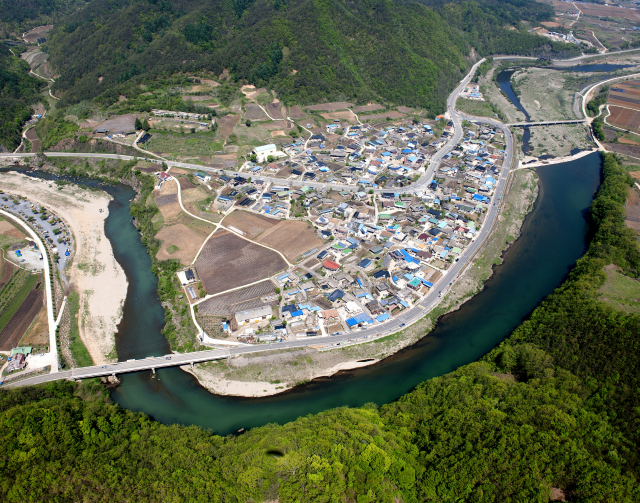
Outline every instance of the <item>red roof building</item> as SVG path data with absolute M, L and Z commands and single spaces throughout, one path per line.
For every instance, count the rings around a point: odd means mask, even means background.
M 323 263 L 323 267 L 329 270 L 334 271 L 338 270 L 340 268 L 339 264 L 329 260 L 327 260 Z

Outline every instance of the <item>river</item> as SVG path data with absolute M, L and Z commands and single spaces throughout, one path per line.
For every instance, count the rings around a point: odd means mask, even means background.
M 442 318 L 428 337 L 375 365 L 312 381 L 279 395 L 262 398 L 245 398 L 213 395 L 200 386 L 193 376 L 177 368 L 160 370 L 154 379 L 149 371 L 123 375 L 121 385 L 112 391 L 112 398 L 123 407 L 142 412 L 163 423 L 197 424 L 223 435 L 245 428 L 255 427 L 269 423 L 284 423 L 302 416 L 341 406 L 359 406 L 367 402 L 388 403 L 398 398 L 426 379 L 446 373 L 460 366 L 478 359 L 502 340 L 561 282 L 575 262 L 585 252 L 587 227 L 584 217 L 600 179 L 601 155 L 595 153 L 575 161 L 538 168 L 540 193 L 532 211 L 526 218 L 521 234 L 505 255 L 504 264 L 498 267 L 484 289 L 457 311 Z M 169 348 L 162 334 L 163 312 L 156 294 L 156 281 L 150 269 L 151 262 L 129 216 L 129 201 L 134 194 L 128 186 L 105 187 L 114 198 L 109 207 L 105 230 L 113 246 L 116 259 L 121 263 L 129 280 L 129 291 L 116 340 L 120 360 L 165 354 Z

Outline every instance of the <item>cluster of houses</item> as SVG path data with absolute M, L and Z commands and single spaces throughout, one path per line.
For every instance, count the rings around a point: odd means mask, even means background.
M 464 128 L 462 139 L 441 161 L 431 183 L 417 190 L 397 182 L 399 176 L 423 173 L 430 157 L 453 133 L 452 124 L 443 124 L 436 140 L 431 124 L 411 124 L 378 129 L 362 126 L 350 137 L 343 137 L 328 151 L 349 150 L 342 170 L 360 166 L 355 190 L 334 190 L 330 184 L 306 184 L 307 180 L 330 182 L 337 179 L 335 165 L 324 161 L 319 153 L 305 151 L 286 161 L 264 164 L 249 163 L 236 176 L 212 175 L 220 187 L 216 201 L 220 209 L 241 208 L 279 218 L 295 218 L 301 210 L 304 218 L 313 224 L 325 245 L 309 251 L 299 264 L 271 278 L 283 294 L 276 311 L 272 304 L 237 313 L 224 325 L 244 342 L 266 342 L 289 337 L 303 337 L 338 334 L 383 323 L 419 302 L 432 290 L 443 291 L 446 272 L 465 252 L 483 224 L 488 207 L 495 203 L 495 186 L 500 177 L 505 154 L 503 132 L 475 124 Z M 340 183 L 348 177 L 340 173 Z M 343 129 L 348 135 L 352 127 Z

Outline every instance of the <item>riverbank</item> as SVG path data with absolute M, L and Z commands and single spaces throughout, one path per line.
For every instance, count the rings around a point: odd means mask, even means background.
M 2 186 L 4 190 L 24 197 L 49 209 L 68 223 L 76 241 L 76 253 L 68 270 L 70 289 L 78 292 L 80 296 L 79 328 L 81 337 L 95 364 L 104 363 L 113 359 L 109 356 L 115 353 L 115 334 L 122 315 L 122 306 L 126 297 L 128 284 L 123 270 L 114 257 L 112 247 L 104 232 L 104 222 L 108 215 L 108 205 L 111 198 L 104 191 L 90 191 L 73 184 L 66 185 L 61 187 L 53 183 L 14 172 L 2 173 Z
M 532 208 L 538 194 L 537 177 L 532 170 L 518 170 L 512 176 L 512 180 L 504 199 L 504 205 L 496 227 L 465 272 L 461 275 L 436 309 L 420 320 L 397 333 L 369 342 L 333 348 L 322 348 L 323 345 L 331 343 L 330 339 L 318 339 L 315 348 L 304 348 L 238 356 L 227 361 L 211 362 L 183 368 L 197 378 L 201 385 L 212 393 L 250 397 L 275 395 L 311 380 L 333 375 L 342 370 L 347 370 L 369 365 L 395 354 L 425 337 L 433 328 L 438 317 L 456 310 L 483 289 L 485 281 L 491 277 L 494 265 L 502 263 L 501 256 L 518 236 L 525 218 Z
M 589 150 L 584 150 L 580 152 L 573 155 L 557 157 L 551 158 L 552 159 L 541 160 L 536 157 L 527 156 L 523 159 L 521 167 L 516 169 L 524 169 L 537 167 L 542 166 L 555 164 L 559 164 L 579 159 L 586 156 L 598 151 L 597 149 L 593 149 Z

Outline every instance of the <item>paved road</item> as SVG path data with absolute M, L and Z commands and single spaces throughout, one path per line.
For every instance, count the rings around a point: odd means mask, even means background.
M 498 215 L 499 207 L 496 203 L 504 192 L 513 159 L 513 139 L 507 127 L 497 120 L 469 116 L 456 111 L 455 106 L 459 93 L 470 81 L 481 60 L 475 65 L 449 98 L 447 103 L 448 113 L 454 125 L 454 134 L 445 147 L 435 154 L 422 178 L 411 189 L 416 190 L 429 183 L 437 166 L 444 155 L 451 151 L 462 137 L 462 120 L 474 120 L 499 128 L 504 132 L 506 145 L 505 160 L 496 188 L 494 203 L 488 209 L 484 224 L 472 242 L 452 265 L 441 281 L 441 287 L 431 291 L 417 304 L 389 322 L 358 331 L 327 337 L 308 338 L 257 346 L 242 346 L 221 350 L 212 350 L 181 354 L 176 354 L 91 367 L 86 367 L 60 372 L 54 375 L 48 374 L 29 378 L 6 385 L 12 387 L 38 384 L 57 379 L 77 379 L 95 377 L 181 365 L 185 365 L 224 358 L 235 355 L 281 349 L 330 344 L 339 345 L 381 337 L 394 333 L 424 317 L 430 310 L 434 308 L 446 292 L 450 284 L 456 280 L 488 236 Z M 113 154 L 75 154 L 79 156 L 102 157 L 121 159 L 132 159 L 132 157 Z M 275 179 L 280 185 L 283 180 Z

